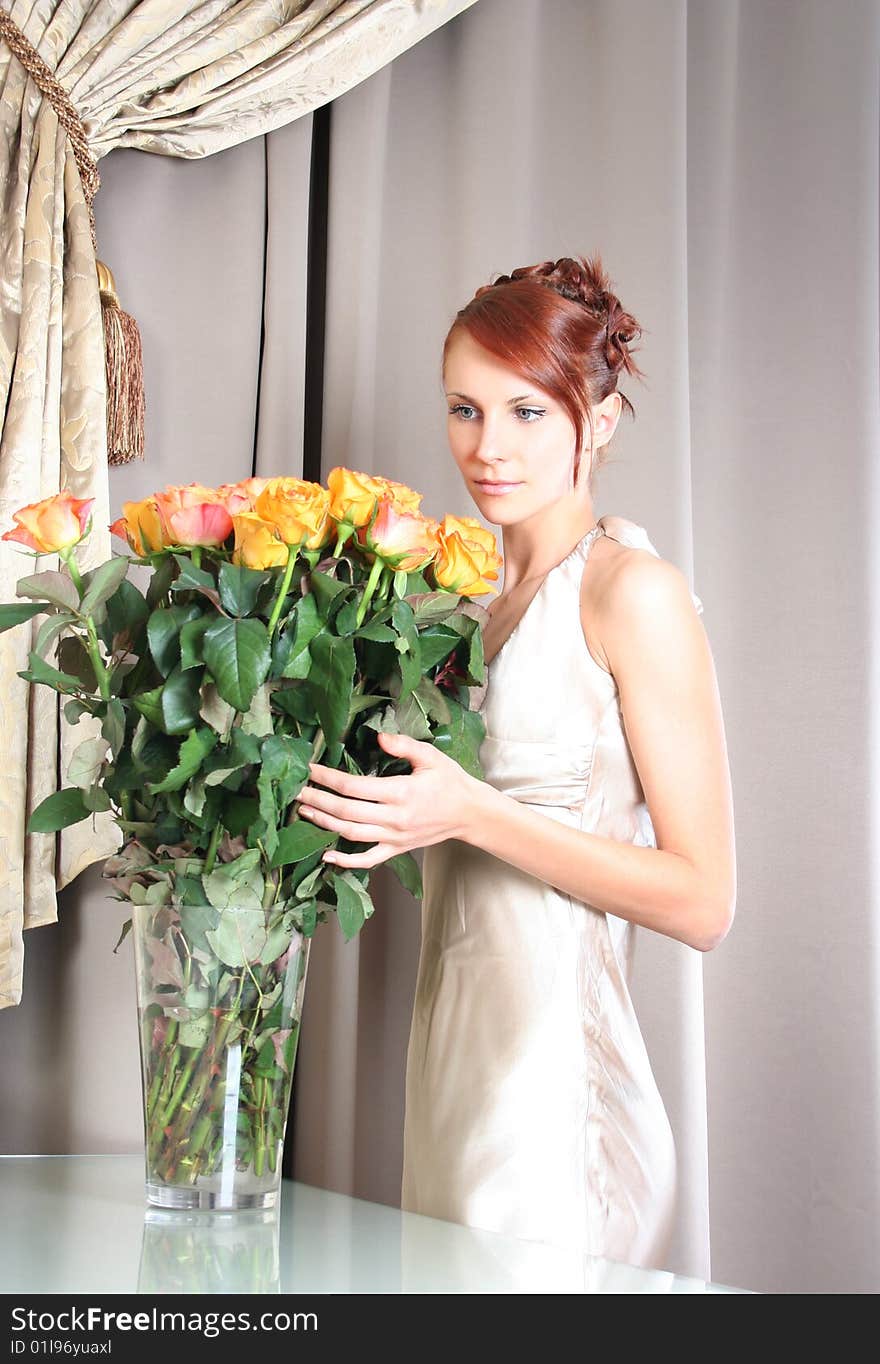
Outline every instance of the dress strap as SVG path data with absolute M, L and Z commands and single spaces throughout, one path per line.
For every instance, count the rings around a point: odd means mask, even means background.
M 609 514 L 599 518 L 599 523 L 607 536 L 629 547 L 647 550 L 656 557 L 661 557 L 659 552 L 650 540 L 644 527 L 625 517 L 618 515 Z M 698 614 L 703 614 L 703 604 L 698 595 L 692 591 L 691 596 Z

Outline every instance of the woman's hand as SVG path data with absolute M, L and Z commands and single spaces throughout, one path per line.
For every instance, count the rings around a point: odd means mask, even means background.
M 437 750 L 433 744 L 404 735 L 379 732 L 379 741 L 386 752 L 409 762 L 413 770 L 408 774 L 384 776 L 361 776 L 311 762 L 310 784 L 303 787 L 297 799 L 299 815 L 328 831 L 338 833 L 347 840 L 376 844 L 365 852 L 351 854 L 328 848 L 323 860 L 348 867 L 373 867 L 394 856 L 450 838 L 461 837 L 468 823 L 473 794 L 481 784 L 452 759 Z

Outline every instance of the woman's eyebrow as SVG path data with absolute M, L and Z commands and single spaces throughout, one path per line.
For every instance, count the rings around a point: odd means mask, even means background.
M 447 393 L 446 397 L 458 397 L 475 406 L 479 406 L 476 400 L 463 393 L 452 391 Z M 508 405 L 511 406 L 534 398 L 533 394 L 525 394 L 508 400 Z

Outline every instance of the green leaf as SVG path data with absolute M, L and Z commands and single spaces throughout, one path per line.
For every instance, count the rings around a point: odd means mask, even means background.
M 279 831 L 278 844 L 269 864 L 274 868 L 302 861 L 314 853 L 332 844 L 338 836 L 334 833 L 319 829 L 308 821 L 298 819 L 293 824 L 287 825 Z
M 12 603 L 0 605 L 0 633 L 16 626 L 51 608 L 49 603 L 41 602 L 33 603 Z
M 81 788 L 83 803 L 90 812 L 103 812 L 111 809 L 111 799 L 103 784 Z
M 438 687 L 428 677 L 421 677 L 415 689 L 416 695 L 428 717 L 445 724 L 451 722 L 451 713 L 447 699 Z
M 461 643 L 461 636 L 445 629 L 420 632 L 419 637 L 423 672 L 427 673 L 437 665 L 447 660 L 454 651 Z
M 189 1048 L 203 1048 L 208 1042 L 212 1033 L 214 1022 L 213 1016 L 209 1011 L 193 1013 L 189 1018 L 181 1021 L 177 1039 L 181 1046 Z
M 221 698 L 216 687 L 213 683 L 205 682 L 201 689 L 201 698 L 200 715 L 225 741 L 229 736 L 236 713 L 235 708 Z M 185 664 L 182 660 L 181 667 L 186 668 Z
M 82 690 L 81 682 L 77 677 L 64 673 L 52 667 L 34 652 L 30 652 L 29 657 L 29 670 L 19 672 L 18 675 L 31 682 L 44 684 L 60 692 L 69 693 Z
M 48 617 L 40 626 L 34 645 L 34 651 L 45 659 L 48 650 L 55 641 L 77 619 L 72 614 L 53 610 L 53 614 Z
M 339 593 L 349 590 L 349 584 L 340 581 L 336 578 L 316 569 L 312 569 L 309 579 L 310 591 L 316 599 L 316 603 L 321 616 L 326 619 L 330 605 Z
M 232 616 L 241 617 L 251 615 L 254 611 L 261 588 L 269 581 L 272 575 L 267 572 L 224 561 L 219 570 L 219 585 L 220 597 L 224 607 Z
M 345 636 L 355 633 L 358 628 L 357 616 L 361 600 L 355 595 L 349 600 L 343 603 L 332 619 L 336 635 Z
M 223 810 L 223 825 L 233 837 L 247 833 L 258 817 L 259 813 L 259 806 L 256 798 L 245 797 L 232 793 L 226 798 Z
M 404 888 L 417 899 L 421 899 L 423 895 L 423 888 L 420 868 L 418 862 L 411 853 L 406 852 L 387 859 L 386 864 L 395 874 Z
M 204 637 L 205 658 L 221 696 L 238 710 L 246 712 L 257 689 L 267 678 L 271 655 L 267 629 L 263 622 L 255 619 L 223 619 L 212 623 Z
M 138 694 L 131 698 L 132 702 L 137 710 L 156 728 L 164 728 L 164 723 L 161 704 L 163 687 L 159 686 L 151 690 Z
M 186 606 L 179 605 L 156 609 L 149 618 L 147 626 L 147 634 L 151 654 L 161 674 L 166 678 L 181 660 L 181 647 L 180 636 L 182 627 L 188 622 L 202 616 L 199 607 L 193 603 Z
M 305 937 L 309 938 L 313 936 L 316 928 L 318 903 L 316 899 L 311 899 L 302 904 L 300 914 L 302 926 L 302 931 Z
M 202 820 L 207 795 L 205 779 L 201 776 L 194 776 L 184 794 L 183 802 L 184 808 L 192 814 L 196 820 Z
M 92 713 L 90 707 L 77 699 L 73 699 L 66 702 L 63 708 L 64 716 L 68 723 L 72 725 L 77 724 L 82 715 L 88 713 Z
M 206 597 L 222 612 L 223 610 L 216 582 L 211 574 L 195 566 L 191 559 L 184 555 L 174 554 L 172 559 L 178 564 L 180 571 L 178 576 L 170 585 L 172 591 L 194 590 L 199 592 Z
M 217 734 L 207 726 L 201 726 L 187 736 L 181 745 L 177 764 L 160 783 L 148 783 L 147 790 L 153 795 L 180 789 L 199 771 L 206 756 L 210 753 L 217 743 Z
M 94 569 L 83 578 L 86 589 L 79 608 L 82 615 L 90 615 L 114 594 L 127 573 L 129 566 L 128 558 L 124 556 L 117 556 Z
M 59 640 L 57 652 L 58 661 L 63 672 L 67 675 L 76 677 L 86 691 L 97 692 L 98 686 L 93 663 L 85 643 L 79 635 L 71 634 Z
M 133 640 L 148 618 L 149 609 L 143 595 L 133 583 L 124 578 L 107 602 L 106 628 L 111 641 L 122 636 Z
M 437 728 L 432 736 L 435 747 L 455 760 L 471 775 L 479 779 L 484 777 L 479 759 L 479 750 L 486 733 L 483 720 L 479 712 L 467 710 L 452 700 L 447 701 L 453 716 L 449 723 Z
M 427 593 L 408 596 L 408 601 L 413 610 L 416 623 L 420 626 L 424 626 L 444 620 L 458 609 L 459 599 L 457 595 L 446 591 L 436 591 Z
M 332 878 L 337 900 L 337 916 L 345 938 L 348 942 L 355 937 L 367 919 L 375 910 L 370 896 L 362 882 L 350 871 L 332 872 Z
M 80 608 L 79 594 L 69 574 L 58 571 L 46 571 L 19 580 L 16 589 L 16 595 L 50 602 L 72 612 L 78 612 Z
M 277 960 L 287 949 L 290 945 L 291 937 L 291 931 L 281 923 L 277 923 L 269 932 L 264 946 L 260 955 L 260 961 L 267 966 Z
M 27 833 L 43 833 L 54 832 L 80 821 L 90 813 L 83 800 L 83 792 L 78 788 L 67 788 L 54 793 L 42 801 L 33 812 L 27 824 Z
M 118 753 L 124 743 L 125 735 L 125 713 L 122 702 L 113 697 L 108 703 L 107 713 L 103 719 L 101 732 L 109 745 L 114 758 Z
M 170 675 L 160 690 L 161 698 L 162 726 L 169 735 L 186 733 L 198 725 L 200 698 L 200 677 L 194 670 L 183 671 L 179 664 Z
M 293 616 L 293 627 L 289 626 L 276 640 L 273 652 L 273 672 L 284 677 L 301 679 L 307 676 L 310 664 L 309 645 L 324 627 L 324 621 L 319 612 L 315 595 L 310 593 L 298 600 Z
M 273 733 L 273 722 L 270 703 L 270 695 L 268 686 L 264 683 L 256 691 L 247 710 L 243 716 L 240 727 L 243 732 L 258 737 L 262 737 Z
M 204 664 L 203 642 L 204 634 L 212 622 L 212 615 L 201 615 L 184 623 L 180 631 L 180 658 L 182 669 L 187 670 Z
M 401 701 L 397 701 L 394 706 L 394 715 L 398 728 L 397 732 L 406 734 L 415 739 L 426 741 L 432 738 L 431 730 L 426 717 L 425 710 L 417 694 L 413 692 Z
M 117 952 L 120 946 L 132 928 L 132 920 L 128 919 L 123 923 L 119 938 L 113 950 L 114 954 Z
M 156 562 L 146 593 L 146 601 L 149 609 L 153 609 L 165 596 L 173 584 L 175 564 L 174 560 L 169 554 Z
M 92 787 L 97 781 L 107 753 L 107 740 L 101 737 L 86 740 L 77 747 L 71 757 L 68 767 L 68 780 L 78 787 L 87 789 Z
M 220 960 L 229 966 L 240 967 L 250 962 L 257 961 L 266 943 L 265 913 L 260 909 L 231 906 L 221 912 L 217 928 L 206 932 L 206 936 L 210 945 Z
M 328 746 L 341 738 L 347 726 L 356 665 L 355 649 L 352 638 L 340 638 L 329 635 L 319 635 L 311 642 L 310 649 L 313 665 L 308 677 L 308 684 Z
M 373 621 L 367 621 L 357 632 L 358 637 L 380 642 L 394 642 L 398 637 L 395 631 L 388 625 Z

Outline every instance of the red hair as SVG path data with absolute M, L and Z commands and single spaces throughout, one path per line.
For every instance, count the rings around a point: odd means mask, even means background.
M 483 348 L 558 401 L 574 423 L 577 445 L 575 479 L 587 428 L 593 441 L 592 407 L 616 390 L 620 370 L 644 377 L 632 358 L 628 345 L 644 331 L 619 302 L 598 255 L 591 258 L 580 256 L 518 268 L 477 289 L 471 301 L 457 313 L 443 345 L 443 369 L 453 336 L 462 328 Z M 633 403 L 621 392 L 622 404 L 634 415 Z

